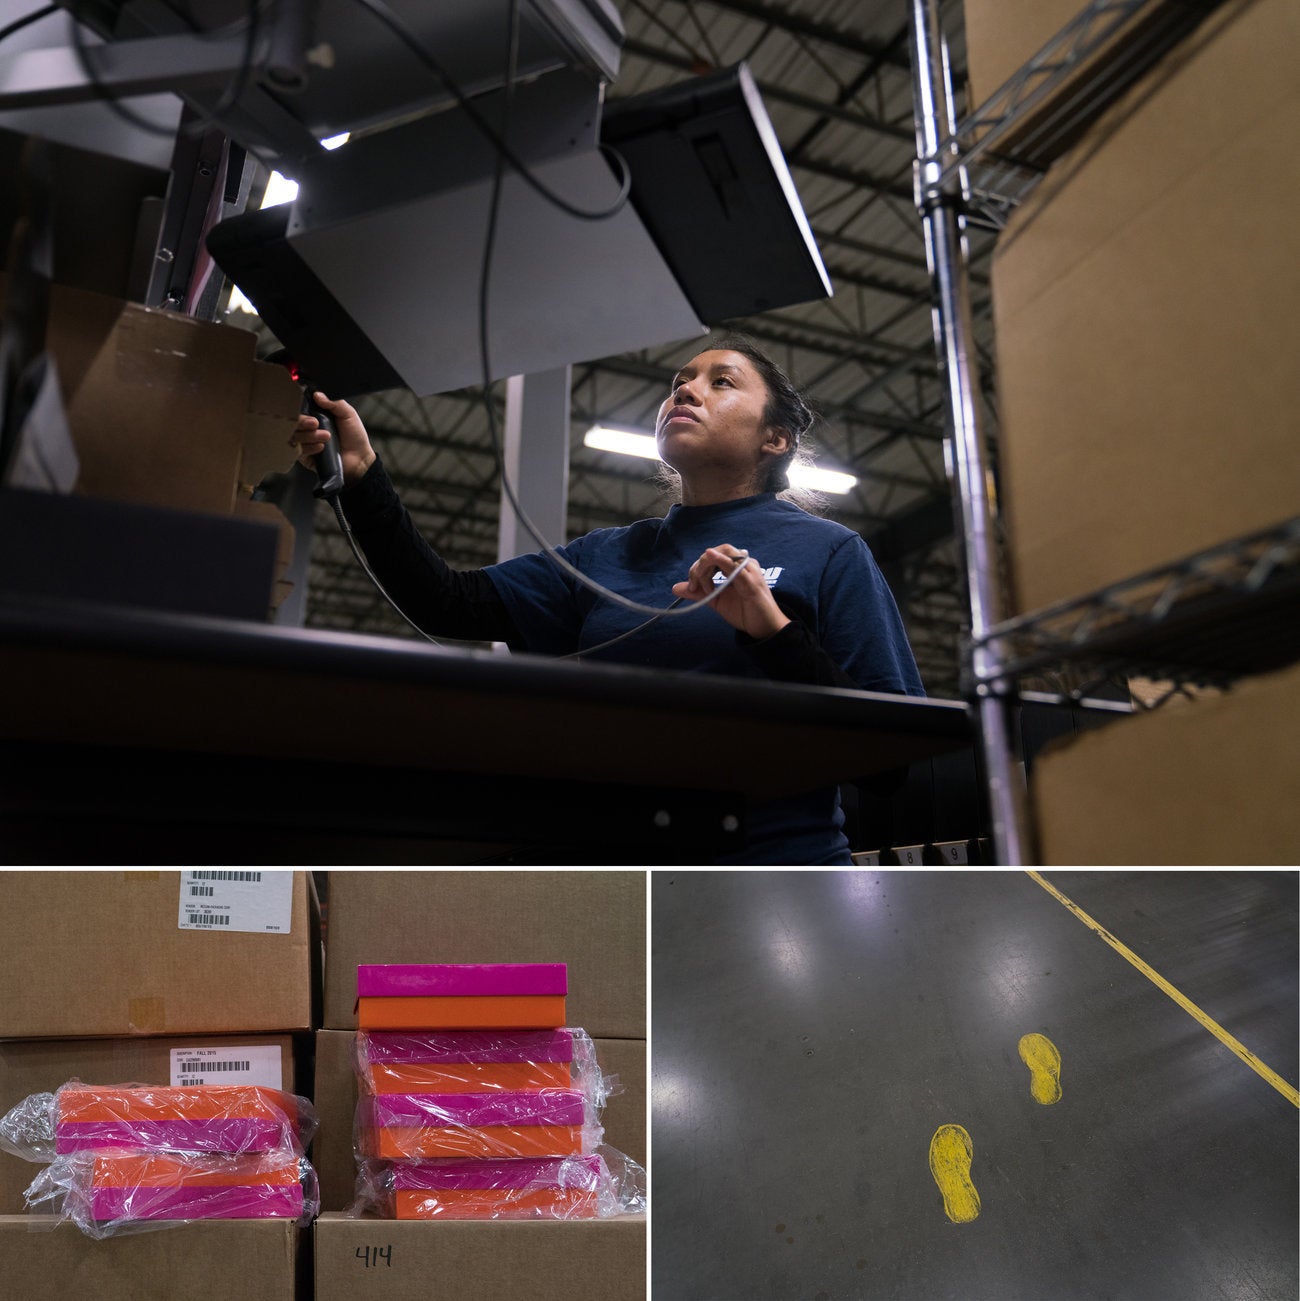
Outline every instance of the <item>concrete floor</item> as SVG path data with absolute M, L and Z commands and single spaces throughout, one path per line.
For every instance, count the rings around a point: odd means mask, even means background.
M 688 872 L 653 873 L 652 1284 L 655 1301 L 869 1298 L 981 1301 L 1274 1299 L 1297 1297 L 1297 1107 L 1024 872 Z M 1293 1087 L 1297 1079 L 1297 873 L 1049 872 L 1044 876 Z M 927 1159 L 932 1136 L 943 1125 L 962 1125 L 974 1146 L 970 1177 L 981 1201 L 977 1219 L 951 1221 Z M 1017 1044 L 1029 1032 L 1046 1036 L 1060 1052 L 1061 1099 L 1047 1106 L 1035 1100 Z

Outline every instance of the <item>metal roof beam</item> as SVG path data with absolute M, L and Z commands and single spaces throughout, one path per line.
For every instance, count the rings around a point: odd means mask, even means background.
M 840 107 L 835 104 L 796 92 L 784 87 L 755 80 L 764 102 L 782 103 L 805 110 L 820 117 L 828 117 L 896 141 L 909 143 L 915 149 L 914 132 L 863 113 Z M 678 54 L 637 38 L 629 37 L 623 41 L 623 52 L 698 76 L 698 67 L 694 59 L 684 54 Z M 618 97 L 610 95 L 610 103 Z M 912 202 L 910 191 L 906 197 Z
M 796 12 L 787 4 L 774 3 L 770 0 L 703 0 L 712 8 L 741 15 L 775 27 L 783 31 L 811 38 L 820 42 L 910 73 L 910 60 L 905 48 L 900 54 L 895 41 L 880 41 L 865 37 Z

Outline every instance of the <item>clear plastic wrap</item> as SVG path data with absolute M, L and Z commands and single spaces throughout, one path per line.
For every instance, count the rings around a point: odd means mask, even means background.
M 363 1030 L 356 1037 L 355 1066 L 362 1094 L 434 1094 L 512 1092 L 541 1089 L 572 1089 L 584 1094 L 597 1110 L 618 1090 L 617 1077 L 603 1076 L 597 1063 L 594 1045 L 585 1030 L 565 1028 L 557 1030 L 380 1032 Z
M 0 1119 L 0 1148 L 31 1161 L 44 1162 L 77 1152 L 110 1149 L 237 1153 L 271 1152 L 293 1146 L 305 1151 L 319 1123 L 314 1108 L 306 1098 L 263 1086 L 241 1085 L 167 1087 L 142 1085 L 90 1086 L 73 1079 L 53 1093 L 31 1094 Z
M 577 1090 L 544 1088 L 532 1090 L 440 1094 L 420 1093 L 363 1094 L 358 1100 L 354 1135 L 358 1156 L 404 1160 L 464 1158 L 562 1157 L 592 1153 L 604 1137 L 593 1103 Z
M 71 1221 L 95 1239 L 201 1219 L 291 1219 L 305 1228 L 320 1211 L 318 1183 L 312 1165 L 290 1146 L 277 1151 L 238 1154 L 143 1151 L 83 1151 L 57 1158 L 43 1169 L 24 1194 L 29 1208 L 55 1216 L 44 1224 Z
M 362 1161 L 359 1168 L 356 1201 L 347 1213 L 354 1216 L 370 1213 L 397 1219 L 603 1219 L 645 1209 L 645 1170 L 623 1154 L 605 1146 L 600 1152 L 577 1156 L 510 1160 Z

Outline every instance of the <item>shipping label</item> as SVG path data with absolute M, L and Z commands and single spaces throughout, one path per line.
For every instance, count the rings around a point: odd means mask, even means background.
M 283 1089 L 281 1048 L 277 1045 L 238 1045 L 170 1049 L 170 1083 L 173 1087 L 200 1085 L 253 1085 L 277 1089 Z
M 288 870 L 241 870 L 216 869 L 182 871 L 181 876 L 178 928 L 224 931 L 289 934 L 291 927 L 293 872 Z

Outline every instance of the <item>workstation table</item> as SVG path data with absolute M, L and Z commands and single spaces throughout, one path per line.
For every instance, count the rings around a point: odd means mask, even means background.
M 427 645 L 423 643 L 50 599 L 0 599 L 0 664 L 7 702 L 0 714 L 0 854 L 10 862 L 226 861 L 706 863 L 743 843 L 746 802 L 864 778 L 972 744 L 965 704 Z

